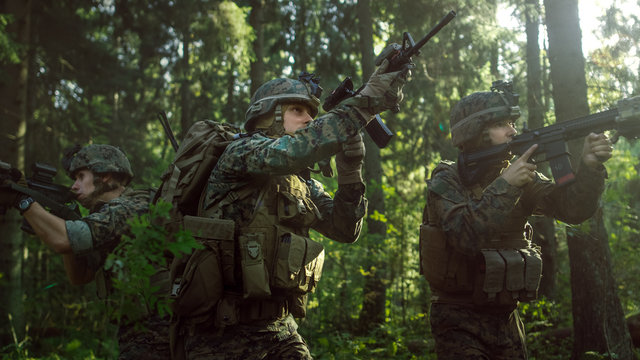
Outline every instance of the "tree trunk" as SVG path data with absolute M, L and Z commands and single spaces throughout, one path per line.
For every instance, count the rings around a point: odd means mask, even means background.
M 382 257 L 376 255 L 382 251 L 380 245 L 386 235 L 386 223 L 374 220 L 369 217 L 366 221 L 368 229 L 366 247 L 368 253 L 363 267 L 366 271 L 365 282 L 363 289 L 363 304 L 359 317 L 358 332 L 365 333 L 383 323 L 385 318 L 386 287 L 384 280 L 386 265 Z M 369 202 L 368 213 L 370 215 L 376 212 L 385 214 L 384 194 L 380 185 L 382 181 L 382 171 L 380 150 L 366 133 L 364 134 L 366 150 L 364 169 L 364 180 L 368 187 L 368 198 Z M 373 27 L 369 0 L 359 0 L 357 4 L 357 16 L 359 23 L 360 50 L 362 55 L 363 83 L 367 80 L 374 70 L 373 36 L 372 31 Z
M 253 50 L 255 58 L 251 63 L 250 71 L 251 87 L 251 95 L 265 82 L 264 75 L 264 14 L 265 0 L 250 0 L 251 10 L 249 18 L 249 23 L 254 30 L 255 34 L 255 39 L 253 43 Z
M 186 23 L 183 28 L 182 39 L 183 49 L 183 53 L 181 61 L 181 73 L 182 79 L 180 87 L 181 101 L 181 126 L 180 133 L 177 137 L 180 143 L 180 141 L 194 122 L 191 118 L 192 113 L 190 107 L 191 96 L 190 95 L 190 66 L 189 61 L 190 55 L 189 51 L 191 42 L 190 41 L 189 23 Z
M 570 262 L 573 313 L 574 343 L 571 359 L 582 359 L 589 350 L 623 359 L 631 359 L 635 358 L 629 333 L 613 279 L 607 232 L 603 223 L 603 215 L 601 209 L 587 222 L 587 233 L 572 227 L 566 228 Z M 546 16 L 549 41 L 550 67 L 556 117 L 558 122 L 589 114 L 583 54 L 581 48 L 581 32 L 578 15 L 578 0 L 559 1 L 545 0 Z M 572 146 L 572 154 L 581 154 L 581 144 Z M 574 158 L 579 162 L 580 156 Z
M 534 129 L 544 126 L 543 115 L 544 111 L 541 87 L 542 83 L 539 41 L 540 5 L 539 0 L 527 0 L 525 9 L 527 42 L 526 50 L 527 64 L 527 89 L 528 127 Z M 554 219 L 547 217 L 533 217 L 529 220 L 533 228 L 533 242 L 540 246 L 542 250 L 543 268 L 543 274 L 540 286 L 539 294 L 552 299 L 555 291 L 556 271 L 557 241 L 555 234 Z M 549 173 L 547 168 L 545 172 Z
M 7 162 L 25 172 L 25 133 L 27 121 L 28 80 L 29 52 L 31 21 L 31 1 L 17 0 L 10 0 L 5 2 L 2 12 L 13 15 L 14 21 L 7 26 L 8 33 L 14 34 L 16 42 L 26 47 L 19 53 L 20 63 L 5 65 L 3 72 L 7 72 L 0 78 L 0 160 Z M 6 214 L 0 216 L 0 231 L 3 235 L 0 239 L 0 243 L 3 249 L 0 253 L 0 274 L 2 278 L 0 282 L 0 322 L 8 325 L 0 328 L 0 343 L 7 344 L 23 340 L 25 327 L 22 300 L 22 258 L 23 238 L 20 226 L 22 219 L 14 209 L 8 209 Z M 15 331 L 15 339 L 10 331 Z

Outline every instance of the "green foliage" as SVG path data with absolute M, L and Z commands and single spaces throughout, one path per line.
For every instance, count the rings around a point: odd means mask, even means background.
M 640 246 L 637 241 L 640 234 L 640 224 L 638 220 L 640 216 L 640 178 L 638 174 L 640 167 L 640 146 L 637 142 L 631 143 L 621 140 L 615 146 L 613 158 L 606 163 L 610 176 L 607 182 L 607 187 L 603 199 L 604 210 L 607 215 L 605 219 L 606 227 L 608 229 L 613 263 L 613 269 L 624 313 L 633 313 L 640 310 L 640 306 L 636 300 L 640 290 L 640 285 L 637 280 L 637 275 L 640 270 L 640 264 L 638 260 L 640 256 Z
M 571 324 L 569 316 L 571 313 L 570 309 L 566 303 L 560 303 L 543 297 L 533 302 L 520 304 L 519 311 L 522 321 L 524 322 L 528 341 L 527 342 L 528 351 L 532 359 L 549 360 L 558 360 L 570 358 L 571 352 Z
M 13 22 L 13 16 L 9 14 L 0 14 L 0 64 L 16 64 L 20 62 L 19 51 L 19 47 L 17 43 L 12 38 L 10 32 L 6 31 L 7 26 Z
M 150 204 L 149 212 L 128 220 L 131 230 L 132 236 L 124 236 L 116 248 L 107 257 L 104 267 L 109 273 L 115 292 L 114 319 L 119 321 L 123 318 L 135 320 L 147 314 L 157 312 L 161 317 L 170 312 L 169 304 L 161 285 L 166 285 L 167 279 L 161 284 L 151 282 L 155 274 L 164 272 L 168 279 L 168 269 L 167 256 L 171 258 L 190 253 L 193 249 L 202 247 L 189 232 L 181 230 L 171 235 L 162 224 L 164 220 L 168 220 L 171 208 L 171 204 L 161 200 L 156 204 Z
M 314 328 L 302 327 L 300 331 L 303 336 L 310 346 L 314 359 L 326 360 L 388 359 L 435 359 L 433 352 L 434 342 L 429 339 L 424 318 L 414 318 L 409 325 L 400 326 L 390 323 L 385 324 L 364 336 L 357 336 L 352 333 L 336 331 L 318 331 Z

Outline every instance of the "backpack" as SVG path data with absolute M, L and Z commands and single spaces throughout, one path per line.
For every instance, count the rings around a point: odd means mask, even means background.
M 236 126 L 211 120 L 205 120 L 197 122 L 191 126 L 177 150 L 174 161 L 161 177 L 162 182 L 154 199 L 154 203 L 160 198 L 174 205 L 175 209 L 182 215 L 197 215 L 199 200 L 210 173 L 229 143 L 240 136 L 241 130 Z
M 170 266 L 170 306 L 173 313 L 170 328 L 171 353 L 173 359 L 183 359 L 184 355 L 181 342 L 182 335 L 178 333 L 181 323 L 187 316 L 190 322 L 201 323 L 207 320 L 212 310 L 222 295 L 223 284 L 219 250 L 219 246 L 215 240 L 233 240 L 235 224 L 232 220 L 214 219 L 197 216 L 201 200 L 210 174 L 222 153 L 231 142 L 241 136 L 241 131 L 238 127 L 209 120 L 197 121 L 190 127 L 176 152 L 175 159 L 161 177 L 162 182 L 152 202 L 156 203 L 161 199 L 173 205 L 169 218 L 162 224 L 171 236 L 181 229 L 190 231 L 197 240 L 202 244 L 203 248 L 194 250 L 190 253 L 173 259 Z

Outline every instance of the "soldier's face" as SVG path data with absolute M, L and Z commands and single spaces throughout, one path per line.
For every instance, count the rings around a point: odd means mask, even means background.
M 94 179 L 94 175 L 90 170 L 86 169 L 82 169 L 77 172 L 75 176 L 75 181 L 70 190 L 75 193 L 78 201 L 82 204 L 93 194 L 95 190 Z
M 505 120 L 494 124 L 489 127 L 488 131 L 489 137 L 493 145 L 498 145 L 506 143 L 511 141 L 513 137 L 517 134 L 517 130 L 515 129 L 513 121 L 509 120 Z
M 308 106 L 301 104 L 292 104 L 287 106 L 285 111 L 283 115 L 283 125 L 286 133 L 293 134 L 295 131 L 305 127 L 313 120 L 312 116 L 310 114 L 311 112 Z

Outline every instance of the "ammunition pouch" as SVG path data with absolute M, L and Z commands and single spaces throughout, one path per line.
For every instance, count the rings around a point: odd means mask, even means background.
M 527 241 L 521 239 L 522 246 L 518 249 L 483 249 L 476 278 L 473 297 L 474 303 L 478 305 L 486 305 L 490 304 L 503 305 L 517 304 L 517 302 L 527 302 L 536 299 L 542 272 L 542 259 L 539 247 L 530 247 Z
M 320 278 L 324 259 L 324 250 L 321 244 L 310 239 L 287 230 L 287 227 L 276 226 L 269 228 L 251 228 L 252 232 L 241 235 L 239 241 L 241 251 L 243 282 L 243 295 L 245 299 L 262 299 L 271 296 L 272 292 L 280 292 L 284 291 L 291 294 L 304 294 L 314 291 Z M 264 230 L 260 232 L 254 230 Z

